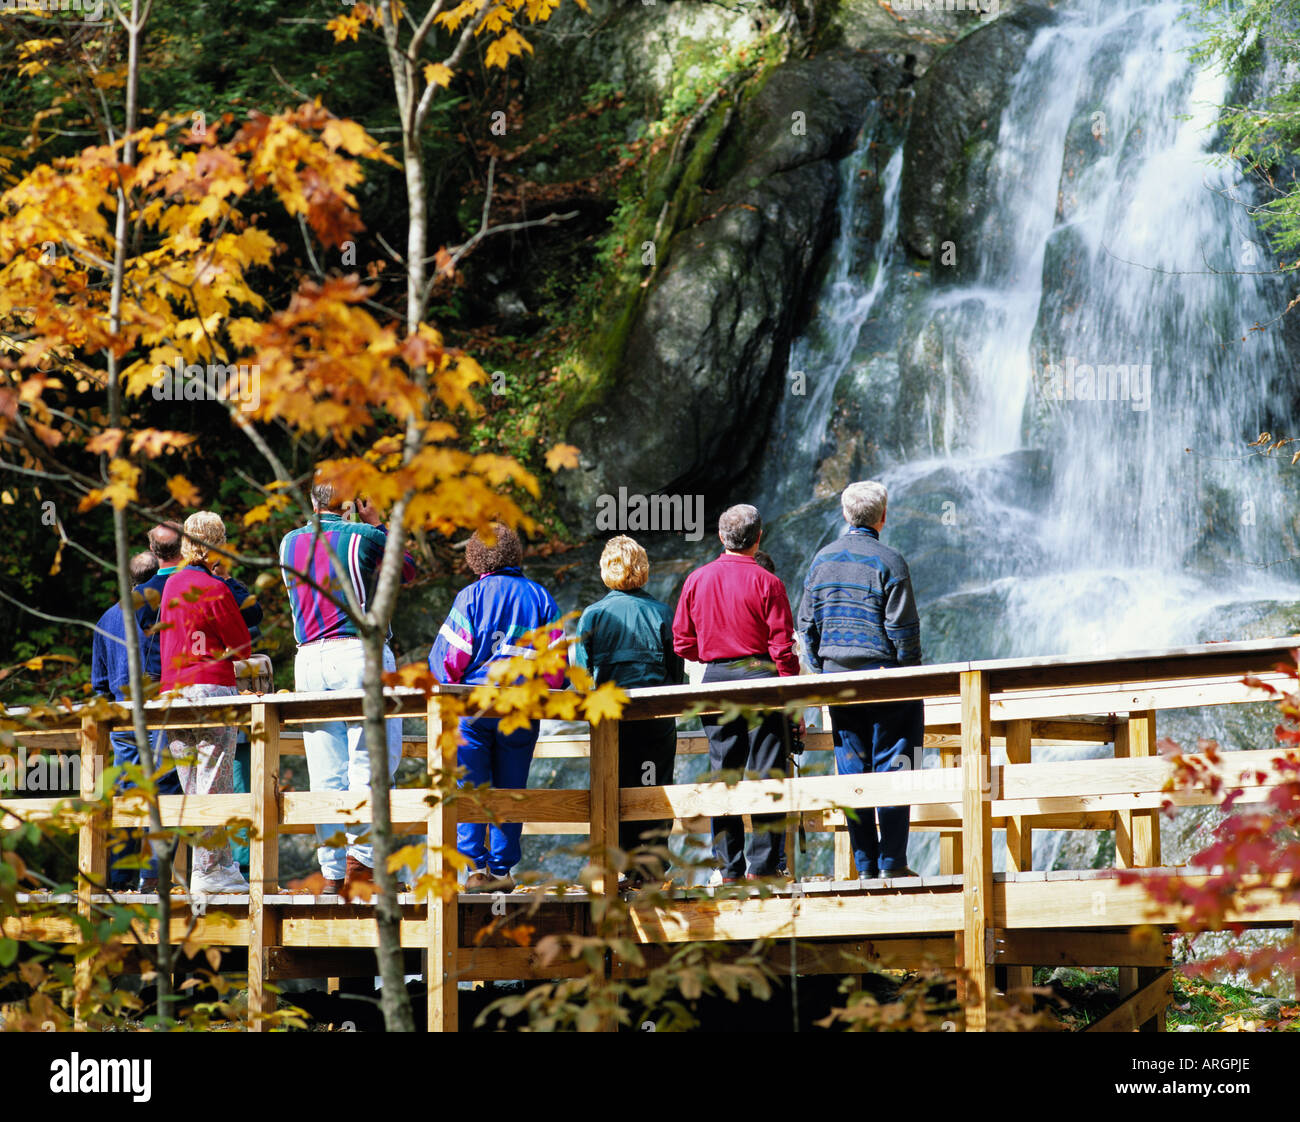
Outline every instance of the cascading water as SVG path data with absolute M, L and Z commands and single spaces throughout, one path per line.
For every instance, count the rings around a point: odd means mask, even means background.
M 772 525 L 772 548 L 796 606 L 806 561 L 842 528 L 834 495 L 861 465 L 891 488 L 885 539 L 908 556 L 921 609 L 926 661 L 1130 650 L 1295 631 L 1293 503 L 1282 464 L 1245 454 L 1244 443 L 1265 428 L 1289 363 L 1279 329 L 1251 330 L 1278 317 L 1287 297 L 1258 264 L 1264 243 L 1240 202 L 1251 196 L 1235 168 L 1213 163 L 1216 107 L 1231 96 L 1226 78 L 1195 66 L 1188 55 L 1198 36 L 1183 3 L 1076 0 L 1058 5 L 1054 21 L 1037 32 L 1005 102 L 978 214 L 956 282 L 926 288 L 896 243 L 901 146 L 876 180 L 860 175 L 877 150 L 865 144 L 847 160 L 840 237 L 814 321 L 792 352 L 790 370 L 807 376 L 807 394 L 785 397 L 755 500 Z M 1232 746 L 1232 729 L 1202 713 L 1161 731 L 1208 731 Z M 881 200 L 880 232 L 863 235 L 858 215 L 870 191 Z M 1035 867 L 1053 868 L 1063 836 L 1043 834 Z M 913 842 L 913 865 L 934 869 L 937 856 L 920 835 Z M 902 401 L 920 402 L 905 419 Z

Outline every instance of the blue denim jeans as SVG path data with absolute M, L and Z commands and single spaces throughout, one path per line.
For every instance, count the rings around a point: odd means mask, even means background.
M 146 831 L 133 829 L 112 832 L 110 836 L 110 886 L 115 891 L 135 891 L 141 870 L 134 868 L 120 868 L 119 862 L 138 853 Z M 133 731 L 120 730 L 110 733 L 114 766 L 141 765 Z M 171 769 L 157 779 L 157 794 L 162 795 L 183 794 L 178 771 Z M 164 733 L 160 730 L 151 734 L 154 766 L 158 767 L 170 760 L 163 738 Z M 156 879 L 158 872 L 157 862 L 151 858 L 144 876 Z M 122 779 L 118 785 L 119 792 L 131 789 L 135 784 Z
M 362 723 L 339 720 L 304 726 L 304 741 L 311 791 L 369 791 L 370 764 Z M 295 659 L 295 688 L 302 693 L 362 689 L 364 672 L 364 650 L 360 639 L 337 639 L 300 646 Z M 373 847 L 357 840 L 369 835 L 369 826 L 357 825 L 346 829 L 347 848 L 323 845 L 328 838 L 345 830 L 342 824 L 317 824 L 318 860 L 325 879 L 340 880 L 345 877 L 346 857 L 352 856 L 368 867 L 373 867 Z M 401 756 L 401 719 L 386 721 L 389 774 L 394 776 Z M 385 645 L 382 664 L 387 671 L 395 670 L 395 659 L 390 649 Z
M 458 763 L 467 773 L 458 786 L 485 786 L 504 789 L 523 789 L 527 787 L 530 766 L 539 732 L 539 723 L 534 721 L 527 727 L 503 735 L 499 730 L 499 720 L 487 718 L 463 719 L 459 721 Z M 506 876 L 521 858 L 522 822 L 497 825 L 461 823 L 457 828 L 457 849 L 472 861 L 474 870 L 485 870 L 498 877 Z
M 834 736 L 837 773 L 843 775 L 886 772 L 908 766 L 907 753 L 923 745 L 924 710 L 922 701 L 829 707 Z M 848 830 L 859 877 L 888 875 L 896 869 L 906 869 L 910 806 L 897 807 L 859 808 L 848 819 Z

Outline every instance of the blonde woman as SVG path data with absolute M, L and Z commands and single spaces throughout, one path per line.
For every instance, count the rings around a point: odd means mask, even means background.
M 612 680 L 625 689 L 681 683 L 683 662 L 673 651 L 672 610 L 643 590 L 650 573 L 647 553 L 631 537 L 620 535 L 607 542 L 600 560 L 601 576 L 610 593 L 581 613 L 574 661 L 591 672 L 597 684 Z M 676 745 L 676 720 L 671 717 L 619 723 L 619 787 L 670 784 L 673 779 Z M 668 869 L 667 846 L 672 819 L 620 823 L 619 847 L 633 856 L 625 887 L 634 888 L 651 879 L 661 879 Z
M 206 510 L 191 515 L 184 524 L 180 568 L 168 578 L 162 594 L 160 618 L 161 684 L 164 691 L 177 690 L 188 700 L 236 695 L 235 661 L 251 655 L 251 636 L 232 593 L 221 578 L 222 560 L 219 550 L 227 540 L 221 516 Z M 167 748 L 176 761 L 186 795 L 232 794 L 236 728 L 230 727 L 169 730 Z M 190 891 L 204 894 L 248 892 L 248 885 L 234 861 L 229 841 L 219 845 L 195 847 Z

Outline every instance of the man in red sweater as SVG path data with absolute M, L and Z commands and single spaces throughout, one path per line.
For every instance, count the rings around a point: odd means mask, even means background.
M 705 664 L 704 683 L 770 677 L 773 664 L 781 677 L 799 674 L 794 642 L 792 614 L 784 584 L 754 561 L 762 536 L 762 520 L 753 505 L 731 506 L 719 519 L 719 536 L 725 552 L 688 576 L 679 599 L 673 626 L 674 650 L 680 657 Z M 716 717 L 703 717 L 713 772 L 742 769 L 764 778 L 774 774 L 784 777 L 787 750 L 783 712 L 768 715 L 752 732 L 742 718 L 721 725 Z M 754 833 L 749 842 L 747 866 L 742 817 L 728 816 L 713 819 L 714 851 L 724 883 L 776 874 L 779 860 L 777 837 L 784 824 L 784 815 L 753 815 Z

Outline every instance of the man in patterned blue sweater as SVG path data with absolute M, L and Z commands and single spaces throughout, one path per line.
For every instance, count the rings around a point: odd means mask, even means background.
M 921 664 L 919 621 L 908 567 L 901 555 L 878 540 L 886 515 L 887 493 L 883 483 L 864 481 L 851 484 L 842 494 L 842 510 L 849 531 L 815 555 L 806 578 L 797 621 L 807 660 L 816 672 L 833 673 Z M 881 773 L 906 767 L 910 751 L 920 752 L 924 730 L 923 701 L 830 707 L 838 774 Z M 860 808 L 848 828 L 859 878 L 914 876 L 906 864 L 910 807 Z

